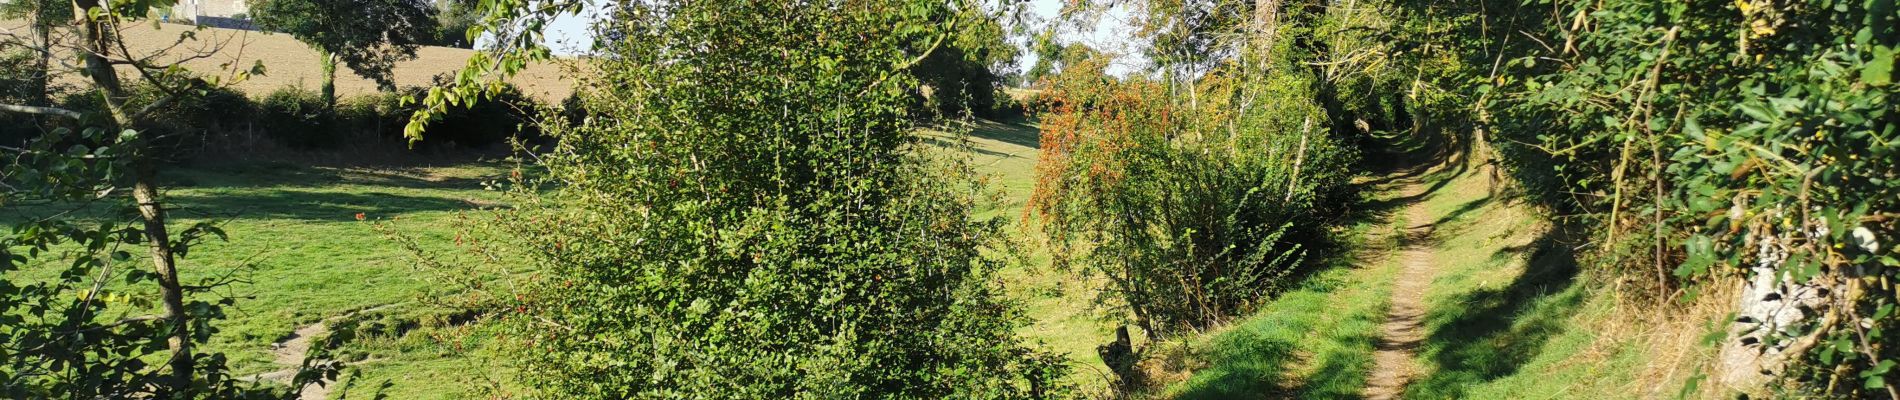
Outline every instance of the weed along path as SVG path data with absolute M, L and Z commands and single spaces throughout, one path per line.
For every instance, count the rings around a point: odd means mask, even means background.
M 380 311 L 400 305 L 400 303 L 382 305 L 326 318 L 306 325 L 300 326 L 287 336 L 272 344 L 269 350 L 275 364 L 281 369 L 248 377 L 251 381 L 265 380 L 288 384 L 292 384 L 306 361 L 313 341 L 328 334 L 330 325 L 349 317 L 364 313 Z M 323 380 L 298 388 L 298 400 L 321 400 L 328 399 L 336 381 Z M 346 364 L 355 365 L 379 361 L 376 359 L 366 359 Z
M 1380 327 L 1380 334 L 1373 357 L 1374 365 L 1368 378 L 1365 398 L 1372 400 L 1399 399 L 1406 384 L 1417 370 L 1413 359 L 1426 334 L 1423 324 L 1426 311 L 1424 296 L 1436 274 L 1433 259 L 1432 237 L 1435 231 L 1437 218 L 1431 214 L 1423 201 L 1415 201 L 1405 207 L 1403 220 L 1397 221 L 1403 227 L 1400 233 L 1401 248 L 1399 258 L 1400 267 L 1391 290 L 1386 318 Z M 1405 186 L 1406 196 L 1415 198 L 1427 195 L 1425 185 L 1414 183 Z

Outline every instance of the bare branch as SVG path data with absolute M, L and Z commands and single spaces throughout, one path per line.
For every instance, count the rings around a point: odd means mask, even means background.
M 82 118 L 83 114 L 76 111 L 59 108 L 4 104 L 0 104 L 0 111 L 31 114 L 58 116 L 77 120 Z

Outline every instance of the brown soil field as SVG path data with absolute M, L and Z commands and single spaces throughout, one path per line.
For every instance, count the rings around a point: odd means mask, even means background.
M 122 26 L 120 35 L 131 54 L 160 63 L 189 58 L 183 66 L 196 73 L 230 82 L 240 72 L 261 61 L 266 73 L 238 83 L 232 87 L 258 97 L 283 87 L 301 87 L 314 90 L 321 85 L 321 69 L 316 52 L 287 34 L 203 27 L 176 24 L 144 22 Z M 417 58 L 398 63 L 392 72 L 399 87 L 430 87 L 435 76 L 457 72 L 476 51 L 456 48 L 425 46 L 417 50 Z M 544 101 L 559 102 L 572 93 L 572 82 L 564 78 L 562 73 L 571 63 L 556 61 L 531 66 L 509 80 L 528 94 Z M 336 84 L 339 98 L 376 92 L 376 83 L 357 75 L 345 65 L 339 65 Z M 0 21 L 0 37 L 28 34 L 21 21 Z M 77 83 L 77 65 L 66 66 L 63 81 Z M 137 79 L 129 67 L 121 67 L 124 79 L 132 81 Z M 77 63 L 72 58 L 55 62 Z

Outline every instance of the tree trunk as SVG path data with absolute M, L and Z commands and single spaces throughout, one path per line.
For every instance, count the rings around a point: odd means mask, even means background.
M 1259 55 L 1262 59 L 1262 65 L 1265 65 L 1265 58 L 1270 56 L 1271 50 L 1280 20 L 1280 14 L 1281 0 L 1259 0 L 1255 6 L 1254 21 L 1252 33 L 1259 51 Z
M 338 60 L 334 54 L 324 49 L 317 49 L 320 60 L 322 69 L 321 94 L 326 106 L 332 107 L 336 104 L 335 85 L 335 79 L 337 64 Z
M 1310 133 L 1313 118 L 1309 115 L 1304 121 L 1300 138 L 1300 142 L 1292 168 L 1291 176 L 1289 180 L 1287 192 L 1282 203 L 1290 203 L 1291 199 L 1298 188 L 1304 154 L 1308 145 L 1308 137 Z
M 189 317 L 183 305 L 183 295 L 167 231 L 165 211 L 158 197 L 157 172 L 154 161 L 143 159 L 136 162 L 133 196 L 144 223 L 145 234 L 158 279 L 164 311 L 164 319 L 172 326 L 167 342 L 167 348 L 171 351 L 172 397 L 188 398 L 195 365 L 191 352 Z M 165 393 L 161 392 L 158 397 L 165 398 Z
M 195 373 L 195 362 L 191 354 L 191 328 L 188 314 L 183 304 L 183 294 L 170 248 L 163 207 L 158 197 L 157 166 L 143 148 L 131 152 L 135 176 L 133 195 L 143 220 L 144 231 L 158 278 L 165 322 L 170 325 L 167 342 L 171 356 L 167 363 L 170 370 L 170 387 L 158 387 L 154 398 L 190 398 L 192 377 Z M 126 95 L 116 71 L 104 55 L 111 54 L 113 36 L 107 33 L 116 23 L 110 13 L 102 13 L 105 19 L 93 20 L 88 10 L 101 7 L 99 0 L 73 0 L 75 24 L 80 27 L 86 51 L 84 57 L 88 76 L 101 94 L 110 117 L 113 131 L 136 126 L 125 109 Z M 144 146 L 135 142 L 132 146 Z
M 40 51 L 35 70 L 37 75 L 34 79 L 34 106 L 51 106 L 49 90 L 51 75 L 50 67 L 51 51 Z M 55 22 L 43 20 L 47 13 L 43 9 L 47 6 L 47 2 L 36 2 L 32 22 L 38 41 L 37 45 L 44 50 L 50 50 L 55 48 L 51 43 L 51 25 Z

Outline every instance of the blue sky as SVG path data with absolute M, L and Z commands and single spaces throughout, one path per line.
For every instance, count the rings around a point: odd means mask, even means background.
M 1118 55 L 1118 59 L 1108 72 L 1113 75 L 1122 76 L 1145 68 L 1146 60 L 1140 56 L 1139 41 L 1134 40 L 1134 31 L 1130 24 L 1128 6 L 1123 5 L 1104 12 L 1089 26 L 1079 26 L 1075 23 L 1063 24 L 1057 38 L 1066 43 L 1082 43 L 1098 50 Z M 547 34 L 547 43 L 557 54 L 568 55 L 583 53 L 592 45 L 592 39 L 588 27 L 591 16 L 581 15 L 560 18 L 550 25 Z M 1054 21 L 1062 9 L 1063 0 L 1029 0 L 1029 10 L 1038 29 Z M 1026 51 L 1019 61 L 1018 70 L 1027 70 L 1037 59 Z M 1025 44 L 1023 38 L 1017 39 L 1019 45 Z

